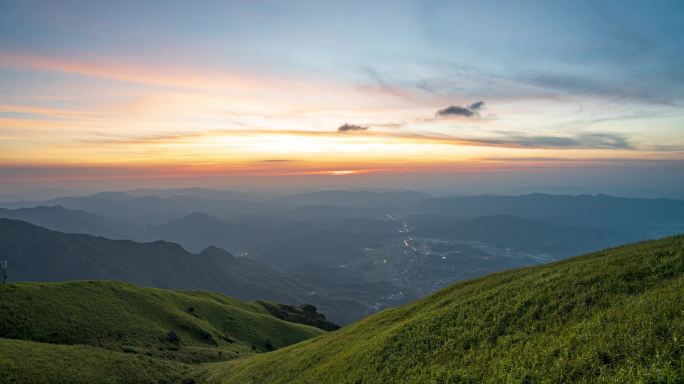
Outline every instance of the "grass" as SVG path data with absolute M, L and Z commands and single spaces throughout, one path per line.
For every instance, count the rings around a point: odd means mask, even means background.
M 504 272 L 456 284 L 422 300 L 394 309 L 384 311 L 332 333 L 273 352 L 206 366 L 203 380 L 214 383 L 558 383 L 684 383 L 684 235 L 664 239 L 619 247 L 547 265 Z
M 159 383 L 171 383 L 188 384 L 194 382 L 193 367 L 185 364 L 144 356 L 121 353 L 88 346 L 56 345 L 19 340 L 0 339 L 0 368 L 1 382 L 8 384 L 50 384 L 61 383 L 82 384 L 100 383 L 104 384 L 125 383 L 148 384 Z
M 123 352 L 189 363 L 230 360 L 244 355 L 273 350 L 325 333 L 317 328 L 284 321 L 273 316 L 259 304 L 242 302 L 222 295 L 203 292 L 186 292 L 138 287 L 124 283 L 105 281 L 79 281 L 62 283 L 19 283 L 0 286 L 0 338 L 26 340 L 43 343 L 73 345 L 86 345 L 117 352 Z

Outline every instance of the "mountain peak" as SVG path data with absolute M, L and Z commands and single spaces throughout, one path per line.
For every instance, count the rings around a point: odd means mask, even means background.
M 229 252 L 221 248 L 211 245 L 206 248 L 200 252 L 200 255 L 215 257 L 230 258 L 234 259 L 236 257 Z

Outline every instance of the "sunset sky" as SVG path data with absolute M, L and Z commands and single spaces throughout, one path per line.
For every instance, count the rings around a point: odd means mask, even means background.
M 684 175 L 684 1 L 362 1 L 0 1 L 0 185 L 0 192 L 39 187 L 62 187 L 89 182 L 127 180 L 119 187 L 165 185 L 164 180 L 215 180 L 211 185 L 231 186 L 230 177 L 280 177 L 325 176 L 336 180 L 363 175 L 370 180 L 387 180 L 407 175 L 425 181 L 476 173 L 531 175 L 594 169 L 590 177 L 597 180 L 632 168 L 671 181 Z

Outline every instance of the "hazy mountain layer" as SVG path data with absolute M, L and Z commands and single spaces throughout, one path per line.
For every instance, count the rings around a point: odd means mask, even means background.
M 332 298 L 300 278 L 273 270 L 259 262 L 246 258 L 236 257 L 219 248 L 210 247 L 197 254 L 190 253 L 177 244 L 161 241 L 150 243 L 139 243 L 127 240 L 113 240 L 81 234 L 68 234 L 57 232 L 16 220 L 0 219 L 0 253 L 9 261 L 10 281 L 57 281 L 91 279 L 118 280 L 151 287 L 216 291 L 244 300 L 261 299 L 293 304 L 312 303 L 336 321 L 345 322 L 367 313 L 369 309 L 352 298 Z
M 684 200 L 662 199 L 624 198 L 603 195 L 581 195 L 577 196 L 538 194 L 515 196 L 462 196 L 425 199 L 412 206 L 411 210 L 415 212 L 450 215 L 462 218 L 473 218 L 494 215 L 511 215 L 540 221 L 552 224 L 596 228 L 606 228 L 626 232 L 644 238 L 657 237 L 681 232 L 684 228 Z

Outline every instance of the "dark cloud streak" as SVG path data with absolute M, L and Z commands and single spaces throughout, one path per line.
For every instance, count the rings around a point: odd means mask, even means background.
M 449 117 L 464 117 L 466 118 L 479 117 L 479 111 L 484 107 L 485 101 L 478 101 L 466 106 L 452 105 L 446 108 L 437 111 L 435 116 L 448 118 Z
M 509 147 L 530 148 L 561 149 L 623 149 L 628 150 L 635 149 L 626 137 L 620 134 L 608 133 L 587 132 L 572 136 L 535 136 L 507 134 L 500 138 L 474 139 L 461 139 L 472 144 L 478 143 L 485 145 Z
M 396 137 L 408 139 L 425 140 L 452 144 L 512 148 L 569 149 L 612 149 L 633 150 L 684 151 L 680 146 L 657 146 L 635 147 L 626 136 L 618 133 L 592 132 L 586 132 L 573 135 L 560 136 L 540 135 L 528 135 L 521 132 L 492 132 L 498 135 L 497 137 L 463 137 L 449 134 L 372 131 L 368 127 L 350 124 L 345 124 L 333 132 L 294 130 L 281 131 L 277 130 L 261 131 L 257 133 L 253 131 L 218 130 L 210 132 L 202 132 L 203 135 L 222 135 L 226 136 L 241 135 L 253 135 L 261 133 L 318 136 L 328 136 L 348 132 L 355 132 L 371 137 Z M 90 144 L 144 144 L 177 142 L 189 138 L 202 136 L 197 132 L 180 132 L 175 134 L 128 137 L 105 137 L 81 141 Z M 282 159 L 265 159 L 275 162 Z
M 339 132 L 360 131 L 365 131 L 369 129 L 369 127 L 368 126 L 364 126 L 353 124 L 346 123 L 336 129 Z
M 484 107 L 485 102 L 483 101 L 479 101 L 472 103 L 468 108 L 473 111 L 478 111 Z

